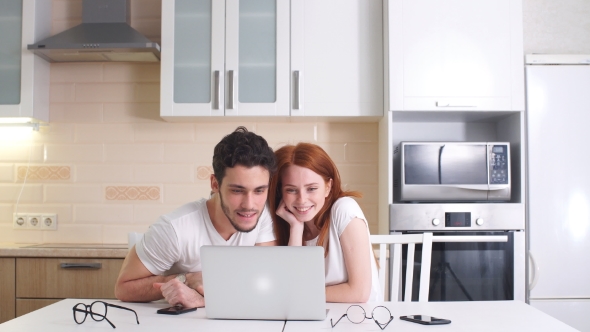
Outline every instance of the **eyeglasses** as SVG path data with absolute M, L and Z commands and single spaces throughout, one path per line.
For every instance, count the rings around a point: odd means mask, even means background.
M 386 307 L 382 306 L 378 306 L 374 308 L 371 314 L 371 317 L 366 316 L 364 308 L 359 305 L 351 305 L 347 310 L 345 314 L 340 317 L 334 324 L 330 318 L 331 325 L 333 329 L 345 316 L 352 323 L 359 324 L 366 319 L 371 319 L 379 326 L 381 330 L 384 330 L 387 326 L 394 318 L 391 313 Z
M 72 308 L 73 312 L 74 319 L 77 324 L 82 324 L 85 320 L 89 313 L 91 317 L 96 321 L 100 321 L 105 320 L 114 328 L 116 328 L 112 322 L 106 318 L 107 312 L 107 307 L 112 307 L 126 310 L 131 311 L 135 314 L 136 318 L 137 324 L 139 324 L 137 314 L 134 310 L 125 307 L 107 303 L 102 301 L 96 301 L 90 304 L 92 305 L 87 305 L 83 303 L 78 303 Z

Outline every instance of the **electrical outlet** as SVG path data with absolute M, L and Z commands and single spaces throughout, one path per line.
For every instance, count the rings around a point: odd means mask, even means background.
M 41 215 L 28 215 L 26 219 L 27 221 L 27 228 L 30 229 L 41 229 Z
M 26 214 L 18 213 L 13 213 L 13 229 L 26 229 L 27 227 L 27 216 Z
M 40 223 L 42 231 L 43 230 L 57 230 L 57 214 L 44 214 L 42 215 L 41 216 Z

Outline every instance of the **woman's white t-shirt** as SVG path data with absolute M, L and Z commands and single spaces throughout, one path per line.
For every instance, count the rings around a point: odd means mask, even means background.
M 329 232 L 329 252 L 325 259 L 325 274 L 327 286 L 343 283 L 348 281 L 348 277 L 341 244 L 340 237 L 352 219 L 358 218 L 366 222 L 366 235 L 369 239 L 370 234 L 367 221 L 358 203 L 352 197 L 342 197 L 333 204 L 331 211 L 331 216 Z M 368 302 L 377 302 L 381 291 L 378 276 L 377 268 L 372 247 L 369 242 L 366 250 L 367 258 L 371 261 L 372 279 L 372 284 L 370 296 Z M 306 246 L 316 246 L 318 238 L 306 241 Z

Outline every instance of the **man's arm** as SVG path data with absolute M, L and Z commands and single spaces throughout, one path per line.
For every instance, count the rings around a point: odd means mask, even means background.
M 134 246 L 126 257 L 117 281 L 115 287 L 115 295 L 119 300 L 129 302 L 148 302 L 165 298 L 172 305 L 180 304 L 188 308 L 204 306 L 204 299 L 202 295 L 202 282 L 200 272 L 187 274 L 187 286 L 176 279 L 176 275 L 160 276 L 153 275 L 139 259 Z M 197 285 L 196 287 L 201 289 L 201 294 L 192 288 L 191 281 Z
M 134 246 L 129 252 L 124 261 L 115 286 L 115 295 L 118 300 L 129 302 L 148 302 L 161 299 L 163 298 L 162 292 L 158 289 L 154 288 L 153 283 L 165 283 L 175 278 L 175 275 L 163 276 L 157 276 L 152 274 L 141 261 L 138 256 Z

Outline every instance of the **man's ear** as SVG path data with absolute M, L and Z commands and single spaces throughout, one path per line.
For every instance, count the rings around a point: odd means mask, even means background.
M 330 193 L 332 185 L 333 180 L 332 179 L 328 179 L 330 180 L 326 183 L 326 192 L 325 197 L 328 197 Z
M 220 188 L 219 188 L 220 186 L 214 174 L 211 174 L 210 176 L 211 188 L 212 194 L 214 193 L 218 193 Z

